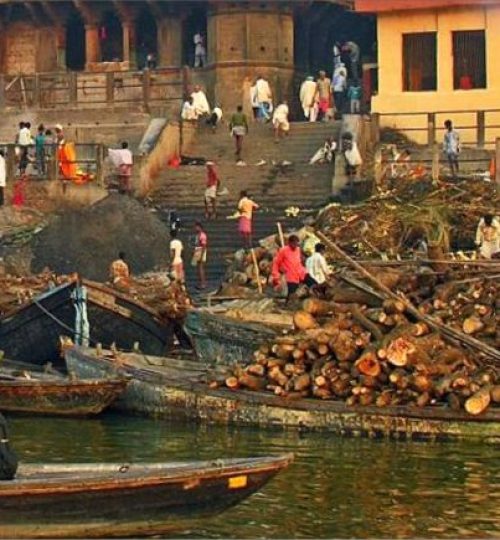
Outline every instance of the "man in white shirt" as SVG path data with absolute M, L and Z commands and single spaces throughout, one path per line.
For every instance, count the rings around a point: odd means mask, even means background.
M 172 270 L 172 275 L 175 280 L 179 282 L 183 283 L 185 278 L 184 275 L 184 268 L 182 256 L 183 250 L 183 245 L 181 241 L 177 238 L 177 230 L 171 230 L 170 235 L 171 239 L 170 244 L 170 254 Z
M 306 270 L 310 277 L 312 277 L 318 286 L 324 286 L 328 278 L 332 273 L 323 254 L 326 250 L 325 244 L 317 243 L 315 247 L 315 251 L 306 261 Z
M 199 85 L 196 85 L 192 94 L 191 95 L 193 101 L 193 105 L 195 110 L 198 117 L 210 114 L 210 107 L 207 98 L 205 94 Z
M 347 75 L 345 67 L 342 63 L 335 70 L 332 80 L 332 87 L 334 99 L 334 102 L 337 112 L 341 114 L 344 112 L 345 106 L 345 94 L 347 86 Z
M 31 125 L 29 122 L 21 122 L 19 125 L 19 131 L 17 137 L 17 143 L 20 147 L 19 168 L 20 175 L 24 175 L 26 171 L 29 161 L 29 154 L 28 156 L 29 147 L 33 142 L 30 129 Z
M 300 91 L 300 99 L 305 118 L 312 122 L 316 122 L 319 106 L 319 101 L 318 86 L 313 77 L 312 76 L 308 76 L 301 86 Z
M 187 121 L 196 121 L 198 117 L 197 113 L 193 104 L 193 98 L 189 97 L 184 103 L 182 108 L 181 115 L 182 120 Z
M 267 121 L 271 118 L 270 114 L 272 110 L 272 94 L 270 86 L 267 80 L 260 75 L 257 78 L 255 86 L 256 99 L 259 107 L 259 117 Z
M 193 40 L 195 48 L 195 53 L 194 68 L 206 66 L 206 49 L 204 41 L 204 36 L 199 32 L 194 35 Z
M 1 208 L 4 204 L 4 192 L 6 185 L 6 165 L 5 161 L 4 152 L 3 150 L 0 150 L 0 206 Z
M 222 110 L 217 104 L 212 110 L 210 117 L 206 120 L 207 125 L 211 126 L 212 130 L 215 132 L 218 124 L 219 124 L 221 120 L 223 115 L 223 111 Z

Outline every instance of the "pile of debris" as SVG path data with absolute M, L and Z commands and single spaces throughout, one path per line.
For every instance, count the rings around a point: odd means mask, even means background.
M 399 257 L 411 254 L 418 241 L 424 239 L 431 246 L 439 243 L 445 247 L 458 250 L 474 248 L 474 240 L 477 226 L 481 217 L 488 213 L 494 215 L 499 212 L 500 198 L 493 183 L 469 180 L 451 184 L 440 182 L 437 186 L 427 179 L 404 178 L 398 181 L 397 187 L 377 194 L 356 206 L 342 206 L 338 204 L 332 204 L 324 208 L 318 216 L 315 226 L 349 253 L 359 257 Z
M 295 334 L 276 338 L 274 342 L 260 347 L 249 366 L 235 368 L 233 375 L 225 379 L 224 384 L 231 389 L 243 388 L 258 391 L 267 391 L 289 399 L 311 397 L 322 399 L 343 400 L 348 405 L 372 405 L 380 407 L 402 405 L 422 407 L 447 404 L 452 410 L 465 409 L 469 414 L 476 415 L 500 403 L 500 384 L 498 367 L 471 355 L 462 348 L 446 342 L 441 335 L 422 322 L 412 323 L 405 312 L 405 304 L 391 299 L 383 302 L 381 308 L 374 309 L 354 304 L 341 304 L 310 298 L 304 301 L 302 308 L 294 313 Z M 212 388 L 219 383 L 213 381 Z

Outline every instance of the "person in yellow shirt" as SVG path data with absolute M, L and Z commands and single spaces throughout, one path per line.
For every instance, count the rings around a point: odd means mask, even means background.
M 240 194 L 240 199 L 238 204 L 239 220 L 238 229 L 243 241 L 244 248 L 251 248 L 252 246 L 253 212 L 259 208 L 259 207 L 254 201 L 249 198 L 247 191 L 243 190 Z

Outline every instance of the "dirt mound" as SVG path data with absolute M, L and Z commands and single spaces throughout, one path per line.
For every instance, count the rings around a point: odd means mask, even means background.
M 134 199 L 119 195 L 111 195 L 88 209 L 65 213 L 44 229 L 37 237 L 32 246 L 33 253 L 32 272 L 40 272 L 46 266 L 58 273 L 80 272 L 85 278 L 103 281 L 107 279 L 109 264 L 116 258 L 118 251 L 125 251 L 133 275 L 167 265 L 168 258 L 168 229 L 157 216 Z

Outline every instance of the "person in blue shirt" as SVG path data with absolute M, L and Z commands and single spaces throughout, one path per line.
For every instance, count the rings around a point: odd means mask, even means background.
M 353 79 L 350 84 L 348 88 L 347 95 L 350 105 L 350 114 L 360 114 L 361 110 L 361 106 L 362 90 L 358 79 Z

